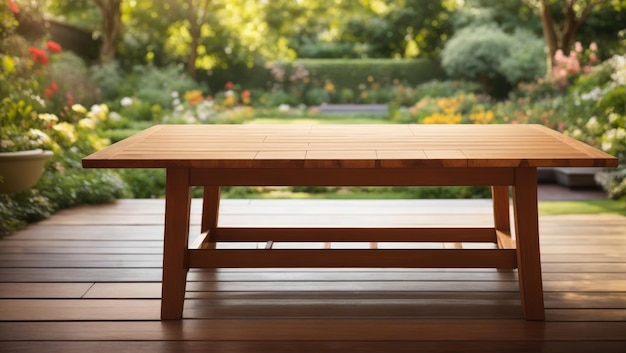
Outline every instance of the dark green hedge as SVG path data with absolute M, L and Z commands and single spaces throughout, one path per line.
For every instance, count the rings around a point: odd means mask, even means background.
M 414 86 L 435 79 L 443 79 L 445 74 L 437 62 L 426 59 L 399 60 L 393 59 L 303 59 L 292 62 L 280 62 L 274 63 L 285 70 L 285 85 L 290 84 L 289 79 L 290 75 L 301 65 L 309 72 L 310 84 L 322 86 L 329 79 L 337 89 L 348 88 L 358 91 L 360 85 L 369 85 L 374 82 L 384 85 L 392 84 L 395 80 L 405 85 Z M 263 64 L 258 64 L 251 68 L 243 66 L 214 70 L 207 77 L 207 82 L 212 92 L 216 92 L 222 90 L 226 83 L 230 81 L 245 89 L 270 89 L 276 83 L 270 72 L 269 65 Z

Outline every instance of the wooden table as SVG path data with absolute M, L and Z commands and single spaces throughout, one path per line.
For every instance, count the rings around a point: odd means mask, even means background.
M 182 319 L 187 272 L 189 268 L 268 267 L 373 267 L 480 268 L 517 269 L 523 313 L 527 320 L 544 320 L 544 309 L 539 244 L 537 202 L 537 167 L 617 167 L 617 159 L 585 144 L 538 125 L 157 125 L 83 159 L 84 168 L 163 168 L 167 169 L 161 318 L 166 319 Z M 423 186 L 484 185 L 492 187 L 494 225 L 482 228 L 419 228 L 399 228 L 391 226 L 383 228 L 260 228 L 218 226 L 220 186 Z M 495 244 L 491 249 L 272 249 L 273 242 L 487 242 Z M 196 248 L 189 246 L 191 186 L 204 186 L 202 229 Z M 216 241 L 267 242 L 265 249 L 217 249 Z M 509 211 L 509 186 L 512 190 L 514 217 L 511 225 Z

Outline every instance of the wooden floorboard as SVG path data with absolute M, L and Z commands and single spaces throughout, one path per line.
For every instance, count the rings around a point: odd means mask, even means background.
M 164 200 L 122 200 L 113 204 L 82 207 L 65 211 L 0 241 L 0 352 L 262 352 L 418 352 L 626 352 L 626 217 L 615 215 L 540 216 L 540 231 L 546 322 L 529 322 L 522 319 L 516 271 L 484 269 L 253 269 L 190 270 L 183 320 L 170 322 L 159 321 Z M 220 218 L 220 225 L 247 226 L 424 226 L 445 224 L 460 227 L 493 225 L 489 200 L 303 200 L 224 200 Z M 199 229 L 201 205 L 198 199 L 192 202 L 192 232 Z M 425 248 L 443 248 L 441 243 L 428 243 Z M 444 216 L 444 211 L 459 214 L 455 217 Z M 378 244 L 382 247 L 407 244 Z M 367 247 L 367 242 L 350 246 Z M 246 244 L 253 248 L 264 244 Z M 468 248 L 480 245 L 464 244 Z

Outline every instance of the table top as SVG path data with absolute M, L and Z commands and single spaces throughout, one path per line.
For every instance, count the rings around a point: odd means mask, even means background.
M 276 124 L 266 125 L 242 124 L 238 125 L 156 125 L 84 158 L 83 163 L 84 168 L 174 168 L 179 167 L 202 168 L 348 168 L 489 167 L 611 167 L 618 165 L 617 159 L 597 149 L 541 125 L 492 124 L 486 125 L 428 125 L 424 124 L 404 125 L 282 125 Z

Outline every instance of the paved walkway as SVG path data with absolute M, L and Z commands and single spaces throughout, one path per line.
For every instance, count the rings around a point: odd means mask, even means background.
M 538 196 L 539 200 L 554 201 L 571 201 L 580 200 L 603 199 L 607 198 L 606 194 L 603 190 L 595 189 L 572 189 L 556 184 L 538 184 Z

